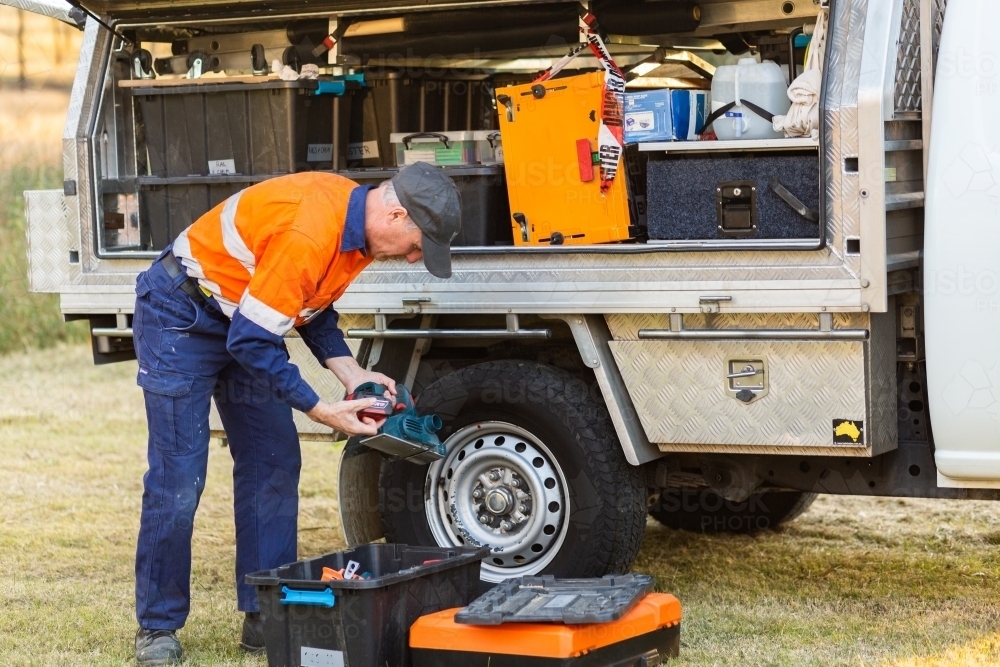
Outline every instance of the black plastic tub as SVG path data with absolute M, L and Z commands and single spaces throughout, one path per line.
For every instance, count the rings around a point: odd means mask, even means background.
M 408 630 L 421 615 L 469 604 L 477 597 L 480 583 L 480 562 L 489 549 L 412 547 L 398 544 L 371 544 L 247 575 L 246 582 L 255 586 L 259 600 L 269 667 L 314 667 L 318 665 L 342 665 L 346 667 L 409 667 Z M 340 570 L 352 560 L 360 563 L 358 573 L 371 573 L 372 579 L 321 582 L 323 567 Z
M 287 81 L 264 80 L 258 83 L 213 82 L 204 81 L 187 85 L 152 85 L 133 88 L 132 94 L 139 107 L 148 158 L 149 175 L 160 177 L 207 176 L 229 167 L 228 173 L 238 175 L 273 175 L 331 168 L 330 147 L 332 143 L 332 95 L 314 95 L 318 82 L 309 80 Z
M 251 178 L 222 176 L 216 177 L 167 178 L 138 177 L 139 211 L 144 230 L 143 244 L 153 250 L 162 250 L 193 222 L 237 192 L 259 181 Z
M 462 228 L 459 234 L 452 242 L 452 246 L 513 246 L 513 233 L 503 164 L 491 165 L 468 165 L 441 168 L 456 184 L 460 196 Z M 377 184 L 394 176 L 400 169 L 394 167 L 382 169 L 361 169 L 343 170 L 336 173 L 360 184 Z

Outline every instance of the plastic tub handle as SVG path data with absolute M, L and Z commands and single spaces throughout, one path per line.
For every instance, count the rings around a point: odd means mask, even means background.
M 283 596 L 280 602 L 284 605 L 297 605 L 314 606 L 332 608 L 335 606 L 335 599 L 333 591 L 329 588 L 322 591 L 306 590 L 299 590 L 291 589 L 286 586 L 282 586 L 282 590 Z
M 406 150 L 410 150 L 410 143 L 412 139 L 419 138 L 436 138 L 441 141 L 446 149 L 450 148 L 449 140 L 447 136 L 439 133 L 425 132 L 419 132 L 421 133 L 410 134 L 403 138 L 403 143 Z

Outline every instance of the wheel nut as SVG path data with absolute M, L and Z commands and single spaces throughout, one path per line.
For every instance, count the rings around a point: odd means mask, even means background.
M 496 481 L 500 479 L 500 472 L 495 470 L 490 472 L 488 476 L 491 481 Z
M 513 526 L 514 525 L 510 522 L 505 520 L 500 523 L 500 528 L 505 531 L 510 531 Z
M 485 515 L 480 515 L 479 518 L 480 522 L 484 524 L 488 524 L 490 520 L 489 516 Z
M 522 514 L 525 514 L 527 510 L 526 506 L 524 504 L 520 504 L 518 507 L 518 512 Z
M 482 489 L 478 488 L 473 491 L 472 495 L 474 499 L 481 499 L 483 495 L 483 493 Z
M 512 479 L 510 483 L 510 486 L 517 488 L 519 487 L 519 481 L 516 479 Z

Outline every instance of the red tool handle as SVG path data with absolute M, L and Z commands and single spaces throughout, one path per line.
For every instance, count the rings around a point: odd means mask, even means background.
M 591 151 L 590 139 L 577 139 L 576 146 L 581 182 L 589 182 L 594 180 L 594 172 Z

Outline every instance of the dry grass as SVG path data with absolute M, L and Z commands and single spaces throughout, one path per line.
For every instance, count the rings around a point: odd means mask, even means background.
M 886 667 L 976 666 L 1000 664 L 997 583 L 1000 578 L 1000 506 L 991 503 L 821 497 L 812 510 L 784 530 L 755 537 L 729 536 L 711 537 L 674 532 L 651 523 L 636 569 L 657 575 L 659 589 L 677 594 L 685 607 L 680 665 L 882 665 Z M 3 471 L 0 491 L 0 662 L 4 665 L 132 665 L 130 645 L 134 628 L 132 565 L 145 463 L 145 428 L 140 393 L 134 383 L 135 364 L 93 367 L 83 346 L 64 346 L 0 358 L 0 451 Z M 233 527 L 230 460 L 227 450 L 213 445 L 206 491 L 197 518 L 194 543 L 193 612 L 181 635 L 192 665 L 264 665 L 263 660 L 243 657 L 235 647 L 239 623 L 233 587 Z M 304 557 L 341 548 L 335 493 L 337 451 L 329 444 L 305 442 L 299 552 Z
M 32 88 L 47 86 L 66 86 L 71 82 L 76 68 L 78 52 L 82 41 L 82 32 L 68 25 L 55 20 L 28 12 L 23 12 L 7 6 L 0 6 L 0 85 L 19 85 L 22 76 L 21 63 L 24 63 L 23 77 L 25 85 Z
M 0 665 L 108 665 L 135 664 L 130 644 L 135 630 L 132 570 L 145 466 L 145 423 L 140 390 L 135 386 L 135 363 L 92 367 L 87 347 L 63 346 L 51 350 L 0 357 L 0 452 L 4 472 L 0 486 L 0 596 Z M 240 619 L 235 606 L 231 457 L 226 449 L 212 445 L 207 487 L 198 513 L 194 540 L 193 611 L 182 636 L 192 665 L 264 665 L 264 660 L 244 657 L 236 647 Z M 301 485 L 300 553 L 309 555 L 341 549 L 335 490 L 337 451 L 328 443 L 302 443 L 307 464 Z

